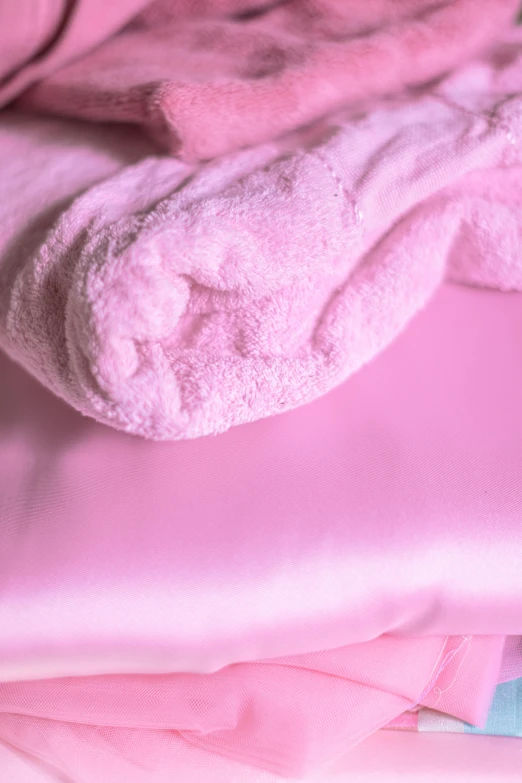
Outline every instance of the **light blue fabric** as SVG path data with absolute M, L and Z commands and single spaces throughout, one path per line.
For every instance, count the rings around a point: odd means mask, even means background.
M 522 678 L 497 686 L 485 728 L 480 729 L 465 723 L 464 728 L 464 733 L 487 735 L 497 735 L 511 737 L 522 737 Z
M 509 737 L 522 737 L 522 678 L 520 678 L 497 686 L 490 710 L 485 728 L 481 729 L 456 718 L 427 708 L 421 709 L 418 716 L 418 730 L 422 732 L 440 732 L 463 733 L 483 735 L 493 735 Z

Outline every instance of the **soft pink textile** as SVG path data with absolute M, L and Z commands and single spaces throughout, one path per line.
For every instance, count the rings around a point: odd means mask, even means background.
M 140 26 L 164 24 L 166 12 L 171 20 L 198 17 L 204 14 L 210 18 L 240 14 L 274 4 L 268 0 L 186 0 L 167 0 L 159 3 L 148 0 L 121 0 L 105 3 L 100 0 L 3 0 L 0 4 L 0 104 L 4 105 L 30 85 L 94 49 L 126 25 L 137 15 Z
M 522 637 L 518 636 L 508 637 L 505 644 L 501 669 L 499 679 L 499 683 L 507 682 L 522 677 Z
M 518 678 L 522 676 L 522 636 L 508 636 L 504 646 L 501 665 L 497 683 L 504 683 Z M 417 730 L 418 726 L 418 707 L 402 714 L 390 722 L 385 728 L 411 730 Z M 474 671 L 472 667 L 468 667 L 463 676 L 469 678 L 471 684 L 478 684 L 481 680 L 481 676 L 480 671 Z M 439 712 L 444 711 L 445 704 L 442 698 L 435 707 Z M 459 676 L 459 686 L 462 687 L 463 681 Z M 448 712 L 452 712 L 453 704 Z
M 161 734 L 166 730 L 178 731 L 185 739 L 199 747 L 279 774 L 302 775 L 323 767 L 415 703 L 442 708 L 468 722 L 483 724 L 498 677 L 504 643 L 503 637 L 419 638 L 380 637 L 374 641 L 319 653 L 229 666 L 213 674 L 133 675 L 75 678 L 0 685 L 0 738 L 24 750 L 28 729 L 19 716 L 28 717 L 29 731 L 34 717 L 46 719 L 39 746 L 30 750 L 68 773 L 70 748 L 65 747 L 48 756 L 49 736 L 63 731 L 56 722 L 122 729 L 138 729 Z M 139 743 L 129 754 L 144 768 L 156 773 L 158 764 L 155 754 Z M 96 744 L 103 749 L 105 742 L 101 737 Z
M 49 45 L 56 34 L 62 22 L 67 6 L 66 0 L 4 0 L 0 4 L 0 96 L 4 88 L 3 84 L 8 76 L 24 65 Z
M 406 635 L 522 634 L 520 571 L 522 487 L 522 364 L 520 360 L 522 297 L 446 286 L 387 351 L 327 397 L 284 415 L 236 428 L 218 438 L 172 443 L 144 442 L 80 417 L 5 358 L 0 358 L 0 656 L 2 679 L 15 680 L 112 673 L 211 672 L 230 663 L 309 652 L 370 640 L 383 633 Z
M 148 0 L 117 0 L 111 3 L 100 0 L 4 0 L 0 5 L 0 105 L 4 105 L 15 97 L 28 86 L 85 53 L 113 34 L 148 4 Z
M 188 18 L 180 18 L 180 11 L 192 3 L 163 0 L 142 18 L 100 47 L 39 83 L 23 99 L 24 106 L 92 120 L 132 121 L 146 126 L 173 152 L 188 160 L 212 158 L 243 146 L 264 142 L 313 120 L 343 104 L 353 104 L 434 79 L 473 55 L 499 36 L 515 15 L 519 0 L 375 0 L 291 0 L 281 3 L 259 2 L 260 14 L 214 19 L 216 11 L 234 10 L 249 3 L 212 2 Z M 97 7 L 90 22 L 94 28 L 104 18 Z M 138 4 L 125 0 L 123 8 Z
M 189 745 L 183 738 L 172 732 L 156 732 L 105 730 L 71 724 L 56 724 L 52 726 L 40 719 L 11 718 L 11 733 L 29 750 L 24 754 L 11 746 L 0 743 L 0 769 L 6 772 L 6 779 L 22 783 L 94 783 L 102 783 L 123 780 L 128 783 L 220 783 L 294 783 L 295 779 L 250 767 Z M 491 783 L 519 783 L 522 760 L 522 743 L 511 738 L 449 734 L 401 732 L 377 732 L 351 751 L 329 771 L 300 779 L 309 783 L 441 783 Z M 44 756 L 56 754 L 66 758 L 68 777 L 30 752 L 35 748 Z M 136 753 L 143 749 L 155 754 L 156 771 L 141 767 L 136 761 Z
M 124 152 L 98 140 L 94 146 L 75 138 L 77 129 L 63 124 L 51 137 L 48 126 L 7 120 L 0 127 L 0 150 L 4 195 L 0 215 L 4 231 L 0 241 L 0 345 L 16 360 L 77 409 L 115 427 L 155 439 L 195 438 L 296 407 L 329 391 L 390 343 L 446 277 L 504 289 L 522 289 L 520 238 L 522 190 L 521 148 L 517 137 L 521 114 L 522 45 L 518 36 L 484 61 L 466 67 L 438 88 L 415 99 L 393 101 L 354 122 L 332 117 L 310 136 L 294 136 L 194 170 L 175 159 L 151 157 L 123 168 Z M 27 226 L 46 210 L 31 238 L 27 240 Z M 83 186 L 86 191 L 70 204 L 70 198 Z
M 292 689 L 292 705 L 318 691 L 309 684 L 314 668 L 347 675 L 342 649 L 311 656 L 312 649 L 373 636 L 383 624 L 397 632 L 443 633 L 453 625 L 464 631 L 520 633 L 520 530 L 522 438 L 518 413 L 522 382 L 518 343 L 522 318 L 521 297 L 446 287 L 392 348 L 343 387 L 306 409 L 237 429 L 217 439 L 175 444 L 144 443 L 80 418 L 4 360 L 1 367 L 0 448 L 1 583 L 0 656 L 4 680 L 110 672 L 215 670 L 225 662 L 304 652 L 306 687 Z M 0 721 L 1 746 L 30 782 L 41 759 L 49 780 L 124 780 L 128 783 L 171 783 L 173 773 L 182 780 L 271 783 L 285 778 L 240 766 L 199 746 L 192 749 L 173 732 L 159 728 L 114 728 L 64 722 L 64 706 L 74 718 L 120 719 L 172 711 L 163 689 L 150 687 L 171 677 L 100 677 L 3 685 L 4 708 L 23 711 L 23 696 L 29 715 L 3 714 Z M 368 686 L 391 689 L 393 665 L 407 688 L 415 685 L 419 656 L 409 657 L 423 639 L 402 638 L 381 650 L 385 666 L 369 667 L 368 648 L 377 661 L 376 642 L 349 649 L 351 678 L 367 684 L 363 704 L 369 709 Z M 483 709 L 488 695 L 475 689 L 483 683 L 484 657 L 473 668 L 445 669 L 446 683 L 439 682 L 430 705 L 440 707 L 439 694 Z M 317 737 L 317 707 L 290 722 L 306 748 L 334 737 L 330 699 L 322 703 L 328 731 Z M 274 707 L 285 691 L 280 687 L 266 704 L 270 730 Z M 271 694 L 254 684 L 252 693 L 262 706 Z M 254 663 L 232 667 L 232 671 L 267 671 Z M 510 767 L 505 744 L 502 770 Z M 216 673 L 217 680 L 230 676 L 230 669 Z M 226 695 L 244 693 L 228 686 Z

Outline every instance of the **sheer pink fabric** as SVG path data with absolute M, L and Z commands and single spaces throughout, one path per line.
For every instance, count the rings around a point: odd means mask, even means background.
M 56 748 L 67 749 L 67 774 L 36 758 L 0 742 L 0 768 L 6 772 L 6 779 L 22 783 L 84 783 L 124 780 L 129 783 L 170 783 L 174 780 L 195 783 L 293 783 L 294 779 L 250 767 L 189 745 L 178 734 L 166 732 L 148 734 L 134 730 L 124 732 L 111 730 L 100 731 L 87 726 L 60 724 L 55 733 L 49 733 L 44 753 L 49 754 Z M 355 748 L 330 770 L 304 779 L 309 783 L 435 783 L 450 780 L 454 783 L 485 783 L 494 780 L 498 783 L 515 783 L 519 779 L 522 750 L 517 742 L 509 738 L 460 735 L 415 734 L 408 732 L 378 732 Z M 47 730 L 45 722 L 39 719 L 29 722 L 12 719 L 12 731 L 29 746 L 37 742 L 41 747 L 41 739 Z M 153 750 L 161 771 L 154 772 L 135 763 L 134 751 L 144 746 Z
M 130 729 L 138 729 L 156 744 L 165 731 L 177 731 L 187 741 L 205 750 L 280 774 L 298 776 L 317 771 L 405 710 L 421 704 L 447 712 L 469 722 L 483 726 L 499 674 L 504 644 L 503 637 L 411 638 L 401 639 L 385 636 L 370 642 L 318 653 L 229 666 L 212 674 L 118 675 L 8 683 L 0 685 L 0 738 L 67 771 L 70 748 L 55 744 L 53 754 L 48 752 L 57 735 L 71 730 L 61 724 L 75 724 L 81 734 L 87 725 L 99 729 L 100 738 L 86 743 L 83 752 L 96 755 L 105 744 L 102 738 L 108 728 L 123 739 Z M 158 771 L 156 754 L 140 741 L 124 755 L 126 761 L 136 758 L 142 768 Z M 33 735 L 35 718 L 43 720 L 39 743 Z M 120 755 L 113 749 L 114 761 Z

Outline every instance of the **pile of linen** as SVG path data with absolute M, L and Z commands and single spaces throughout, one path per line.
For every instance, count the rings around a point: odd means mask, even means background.
M 289 0 L 278 2 L 239 0 L 19 0 L 0 4 L 0 698 L 0 778 L 13 781 L 274 783 L 289 779 L 326 781 L 333 763 L 378 730 L 522 736 L 522 482 L 522 366 L 519 343 L 522 326 L 522 32 L 514 25 L 519 0 Z

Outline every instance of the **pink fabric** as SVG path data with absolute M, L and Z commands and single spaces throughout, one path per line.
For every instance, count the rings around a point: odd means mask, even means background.
M 57 724 L 51 732 L 45 721 L 11 718 L 11 732 L 30 749 L 35 747 L 46 755 L 51 755 L 57 750 L 67 754 L 68 779 L 79 783 L 90 783 L 94 780 L 124 780 L 128 783 L 172 783 L 173 779 L 201 783 L 289 783 L 290 778 L 254 768 L 203 751 L 190 745 L 175 733 L 105 730 L 71 724 Z M 329 771 L 305 780 L 315 783 L 440 783 L 450 780 L 454 783 L 518 783 L 522 759 L 522 743 L 510 738 L 429 733 L 421 734 L 405 732 L 377 732 L 351 751 Z M 0 742 L 0 768 L 7 771 L 6 779 L 22 783 L 64 783 L 63 773 L 27 752 L 23 753 Z M 154 752 L 158 770 L 144 769 L 134 762 L 133 752 L 144 747 Z M 43 749 L 42 737 L 47 738 Z
M 102 0 L 17 0 L 13 2 L 8 0 L 0 4 L 0 105 L 5 105 L 32 83 L 52 73 L 58 68 L 87 52 L 114 33 L 147 5 L 148 0 L 119 0 L 109 3 Z
M 418 710 L 410 710 L 412 711 L 407 711 L 394 719 L 383 728 L 391 730 L 418 731 Z
M 7 228 L 0 241 L 0 345 L 17 361 L 80 411 L 117 428 L 155 439 L 193 438 L 291 409 L 326 393 L 387 346 L 432 295 L 445 276 L 505 290 L 522 289 L 522 265 L 519 252 L 522 191 L 521 149 L 517 136 L 521 113 L 522 47 L 516 36 L 486 61 L 465 67 L 434 91 L 412 100 L 391 102 L 354 122 L 332 117 L 310 135 L 293 137 L 195 169 L 173 159 L 152 157 L 122 168 L 123 151 L 75 142 L 76 128 L 62 125 L 51 139 L 46 123 L 21 131 L 14 119 L 0 126 L 4 198 L 0 210 L 1 223 Z M 23 250 L 24 233 L 44 209 L 47 215 Z M 82 185 L 85 192 L 69 204 Z
M 522 677 L 522 636 L 507 637 L 499 679 L 499 683 L 507 682 Z
M 56 748 L 52 756 L 48 751 L 54 734 L 64 731 L 56 722 L 102 727 L 153 732 L 176 731 L 194 745 L 279 774 L 302 775 L 322 767 L 413 704 L 438 705 L 445 699 L 444 709 L 466 720 L 481 724 L 485 719 L 483 692 L 487 694 L 486 711 L 497 683 L 504 641 L 502 637 L 436 638 L 380 638 L 368 643 L 312 654 L 229 666 L 212 674 L 189 674 L 74 678 L 0 685 L 0 738 L 24 751 L 34 718 L 46 718 L 39 744 L 30 746 L 31 752 L 69 773 L 70 747 Z M 143 767 L 158 772 L 158 759 L 139 741 L 130 754 Z M 101 737 L 90 753 L 105 744 Z M 21 716 L 29 718 L 25 728 Z
M 345 690 L 340 696 L 338 677 L 345 677 L 351 698 L 364 691 L 362 706 L 372 709 L 371 688 L 391 690 L 394 709 L 404 709 L 403 695 L 391 676 L 394 664 L 410 702 L 420 698 L 412 689 L 420 660 L 411 639 L 394 639 L 380 650 L 385 666 L 369 667 L 379 659 L 375 641 L 357 648 L 310 655 L 315 646 L 356 640 L 356 634 L 371 636 L 384 620 L 395 631 L 433 633 L 452 626 L 495 633 L 520 631 L 519 538 L 521 434 L 517 412 L 522 384 L 518 339 L 522 314 L 519 296 L 446 288 L 393 347 L 346 385 L 308 409 L 235 430 L 219 439 L 175 444 L 146 444 L 79 418 L 4 360 L 0 435 L 1 519 L 1 627 L 9 632 L 0 641 L 3 678 L 17 679 L 87 673 L 218 669 L 227 645 L 229 660 L 304 652 L 304 671 L 293 660 L 279 661 L 278 674 L 291 672 L 288 681 L 277 680 L 274 696 L 253 677 L 251 695 L 225 681 L 226 696 L 259 699 L 257 717 L 271 715 L 257 741 L 273 738 L 274 705 L 293 707 L 315 695 L 323 711 L 324 733 L 317 735 L 318 709 L 292 712 L 284 748 L 307 748 L 314 763 L 335 739 L 334 726 L 351 729 Z M 30 714 L 2 713 L 0 735 L 12 763 L 31 776 L 40 762 L 50 780 L 124 779 L 130 783 L 170 783 L 174 768 L 183 780 L 272 781 L 283 777 L 238 766 L 214 753 L 234 753 L 234 731 L 207 735 L 193 754 L 181 738 L 159 726 L 143 728 L 144 716 L 172 716 L 172 705 L 158 697 L 169 691 L 153 685 L 177 679 L 171 675 L 146 678 L 129 675 L 3 685 L 4 709 Z M 453 697 L 457 714 L 478 720 L 484 704 L 484 655 L 442 672 L 447 682 L 422 677 L 431 691 L 420 701 L 441 707 L 440 697 Z M 243 663 L 211 676 L 218 682 L 236 672 L 264 674 L 263 664 Z M 239 757 L 252 760 L 254 749 L 239 733 Z M 245 716 L 237 702 L 219 699 L 219 689 L 213 703 Z M 117 727 L 64 722 L 64 718 L 85 720 L 90 717 Z M 491 640 L 498 657 L 487 657 L 499 673 L 501 640 Z M 331 692 L 311 685 L 317 675 L 326 689 L 333 673 L 336 686 Z
M 210 18 L 241 14 L 253 9 L 272 5 L 271 1 L 253 0 L 168 0 L 160 3 L 149 0 L 119 0 L 115 2 L 105 3 L 99 0 L 4 0 L 0 5 L 0 105 L 4 105 L 15 98 L 29 86 L 96 48 L 105 40 L 112 36 L 139 14 L 139 23 L 146 26 L 163 24 L 167 8 L 170 21 L 200 16 L 204 14 Z
M 113 673 L 211 672 L 230 663 L 304 653 L 370 640 L 383 633 L 406 635 L 522 634 L 520 579 L 522 475 L 522 365 L 520 361 L 521 295 L 474 291 L 460 286 L 446 286 L 388 350 L 339 389 L 308 407 L 233 430 L 218 438 L 172 443 L 150 443 L 121 434 L 79 416 L 4 358 L 0 358 L 1 397 L 0 420 L 0 659 L 3 680 L 16 680 Z
M 511 681 L 522 676 L 522 636 L 508 636 L 503 649 L 502 658 L 498 680 L 499 684 Z M 468 679 L 469 684 L 474 690 L 476 699 L 478 695 L 477 686 L 485 686 L 482 704 L 486 705 L 490 698 L 490 684 L 482 678 L 483 670 L 474 670 L 473 666 L 467 666 L 465 671 L 459 677 L 459 688 L 465 692 L 469 692 L 464 680 Z M 416 731 L 418 727 L 418 706 L 392 720 L 385 728 L 392 729 L 412 730 Z M 453 700 L 449 710 L 445 710 L 447 689 L 445 693 L 441 693 L 438 703 L 434 703 L 432 708 L 440 712 L 446 711 L 450 714 L 455 715 L 455 704 Z M 484 722 L 483 718 L 467 720 L 468 723 L 476 723 Z M 451 691 L 450 696 L 454 699 L 455 694 Z M 478 702 L 482 701 L 479 696 Z
M 393 0 L 291 0 L 281 3 L 260 2 L 260 14 L 220 19 L 213 15 L 255 3 L 211 2 L 184 20 L 179 17 L 189 2 L 164 0 L 154 4 L 154 10 L 100 47 L 36 85 L 23 99 L 24 106 L 92 120 L 132 121 L 146 126 L 173 152 L 187 160 L 210 159 L 240 147 L 261 143 L 313 120 L 343 104 L 353 104 L 434 79 L 476 53 L 500 35 L 516 13 L 519 0 L 402 0 L 399 4 Z M 107 36 L 108 28 L 97 1 L 87 21 L 100 38 Z M 140 2 L 125 0 L 118 21 Z M 86 49 L 83 44 L 75 59 Z

